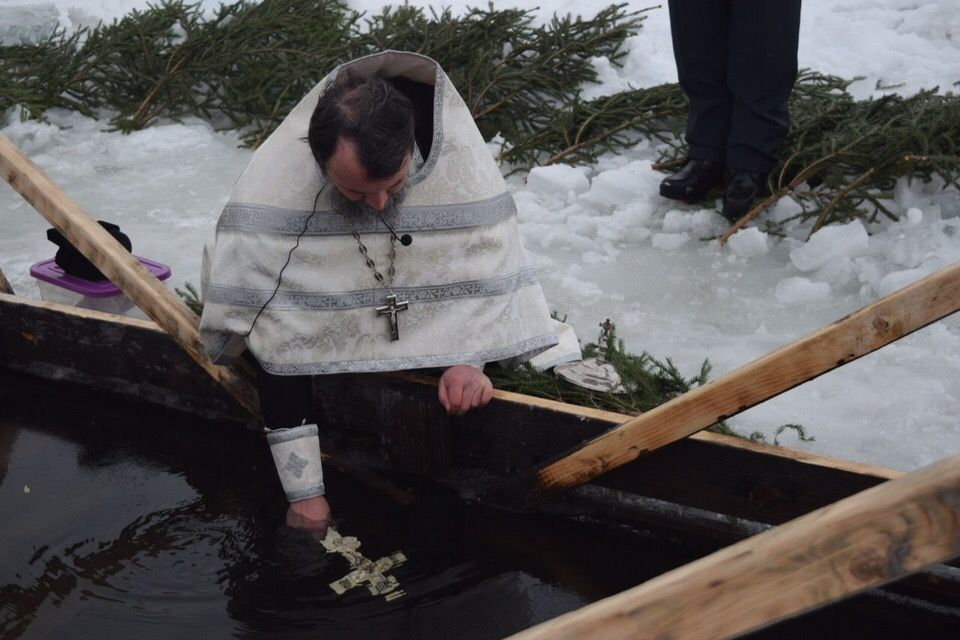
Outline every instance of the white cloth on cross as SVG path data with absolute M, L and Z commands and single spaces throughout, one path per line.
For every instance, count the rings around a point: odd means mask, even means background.
M 205 249 L 202 281 L 204 308 L 200 329 L 210 356 L 224 364 L 247 346 L 268 373 L 289 375 L 400 370 L 531 357 L 558 342 L 541 289 L 520 241 L 514 201 L 466 106 L 438 64 L 425 56 L 401 52 L 386 52 L 352 61 L 335 69 L 295 107 L 256 153 L 235 188 L 219 220 L 214 242 Z M 376 312 L 391 292 L 377 285 L 359 253 L 351 228 L 357 229 L 380 271 L 388 264 L 390 234 L 378 218 L 350 220 L 333 210 L 328 198 L 332 185 L 319 198 L 316 215 L 306 224 L 324 181 L 305 139 L 311 114 L 323 89 L 348 67 L 361 75 L 408 79 L 432 90 L 432 138 L 422 163 L 408 178 L 406 196 L 397 213 L 386 221 L 400 234 L 408 233 L 415 239 L 410 247 L 397 246 L 393 294 L 410 306 L 398 316 L 400 340 L 392 340 L 389 320 Z M 281 268 L 305 225 L 306 229 L 271 301 Z
M 360 542 L 355 536 L 342 536 L 332 527 L 328 527 L 325 538 L 320 542 L 329 553 L 335 553 L 344 557 L 350 564 L 352 571 L 342 578 L 330 584 L 331 590 L 340 595 L 355 587 L 365 584 L 372 595 L 384 595 L 387 601 L 406 595 L 403 591 L 398 589 L 400 582 L 393 576 L 384 575 L 386 571 L 393 569 L 406 561 L 406 557 L 400 550 L 373 562 L 359 552 Z

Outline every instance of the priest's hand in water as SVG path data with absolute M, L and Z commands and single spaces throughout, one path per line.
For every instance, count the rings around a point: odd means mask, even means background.
M 287 513 L 286 522 L 288 526 L 306 530 L 324 536 L 330 523 L 330 506 L 323 495 L 290 503 Z
M 489 402 L 493 394 L 492 384 L 488 377 L 478 368 L 467 365 L 457 365 L 447 369 L 441 376 L 439 384 L 439 400 L 449 415 L 461 415 L 473 408 L 482 407 Z

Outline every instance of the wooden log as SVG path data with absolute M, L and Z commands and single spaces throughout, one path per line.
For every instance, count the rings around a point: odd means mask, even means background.
M 560 639 L 679 638 L 686 640 L 727 638 L 744 634 L 892 581 L 960 554 L 960 454 L 850 497 L 662 575 L 639 586 L 514 635 L 513 640 Z
M 251 383 L 229 368 L 214 365 L 207 355 L 200 337 L 197 316 L 106 231 L 65 194 L 53 181 L 7 138 L 0 133 L 0 174 L 18 192 L 89 260 L 161 327 L 212 377 L 228 391 L 244 409 L 256 417 L 260 415 L 259 398 Z
M 956 263 L 859 310 L 851 315 L 651 410 L 530 471 L 484 495 L 482 499 L 511 507 L 528 509 L 563 491 L 586 483 L 596 477 L 650 452 L 728 418 L 805 382 L 852 361 L 946 316 L 960 310 L 960 263 Z
M 5 294 L 14 295 L 14 291 L 8 280 L 7 280 L 0 268 L 0 292 Z

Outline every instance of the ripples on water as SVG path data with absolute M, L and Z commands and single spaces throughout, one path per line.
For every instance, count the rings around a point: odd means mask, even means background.
M 286 506 L 264 441 L 255 435 L 71 391 L 28 385 L 5 397 L 0 438 L 0 637 L 142 638 L 157 637 L 302 637 L 307 633 L 326 638 L 497 638 L 590 602 L 683 561 L 675 551 L 635 572 L 627 571 L 617 553 L 630 554 L 639 537 L 626 531 L 556 519 L 514 516 L 467 505 L 437 486 L 419 484 L 413 506 L 401 507 L 326 466 L 327 482 L 339 532 L 360 538 L 362 552 L 373 560 L 401 549 L 409 560 L 393 571 L 407 595 L 389 603 L 358 588 L 338 597 L 327 585 L 351 571 L 346 559 L 329 554 L 307 534 L 283 525 Z
M 373 560 L 400 549 L 409 560 L 393 571 L 406 595 L 389 603 L 359 587 L 339 597 L 327 585 L 351 571 L 345 559 L 328 553 L 307 534 L 284 526 L 286 505 L 264 440 L 252 434 L 42 383 L 17 384 L 0 374 L 0 629 L 0 638 L 308 638 L 499 638 L 644 581 L 708 551 L 685 548 L 676 540 L 605 525 L 541 516 L 520 516 L 469 506 L 436 485 L 417 484 L 414 504 L 403 508 L 326 465 L 327 485 L 339 532 L 360 538 L 363 554 Z M 832 608 L 811 622 L 781 624 L 761 637 L 809 637 L 813 624 L 829 630 L 862 611 L 856 604 Z M 876 629 L 920 629 L 897 612 L 891 619 L 844 629 L 845 637 L 876 637 Z M 925 632 L 930 638 L 948 627 L 936 621 Z

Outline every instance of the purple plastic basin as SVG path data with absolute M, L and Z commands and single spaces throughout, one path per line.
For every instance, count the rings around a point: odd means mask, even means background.
M 54 257 L 31 265 L 30 274 L 37 279 L 63 288 L 82 295 L 95 298 L 104 298 L 122 294 L 121 290 L 108 280 L 96 281 L 91 281 L 66 274 L 56 263 Z M 161 263 L 146 258 L 135 256 L 152 274 L 162 281 L 170 277 L 171 273 L 170 267 Z

